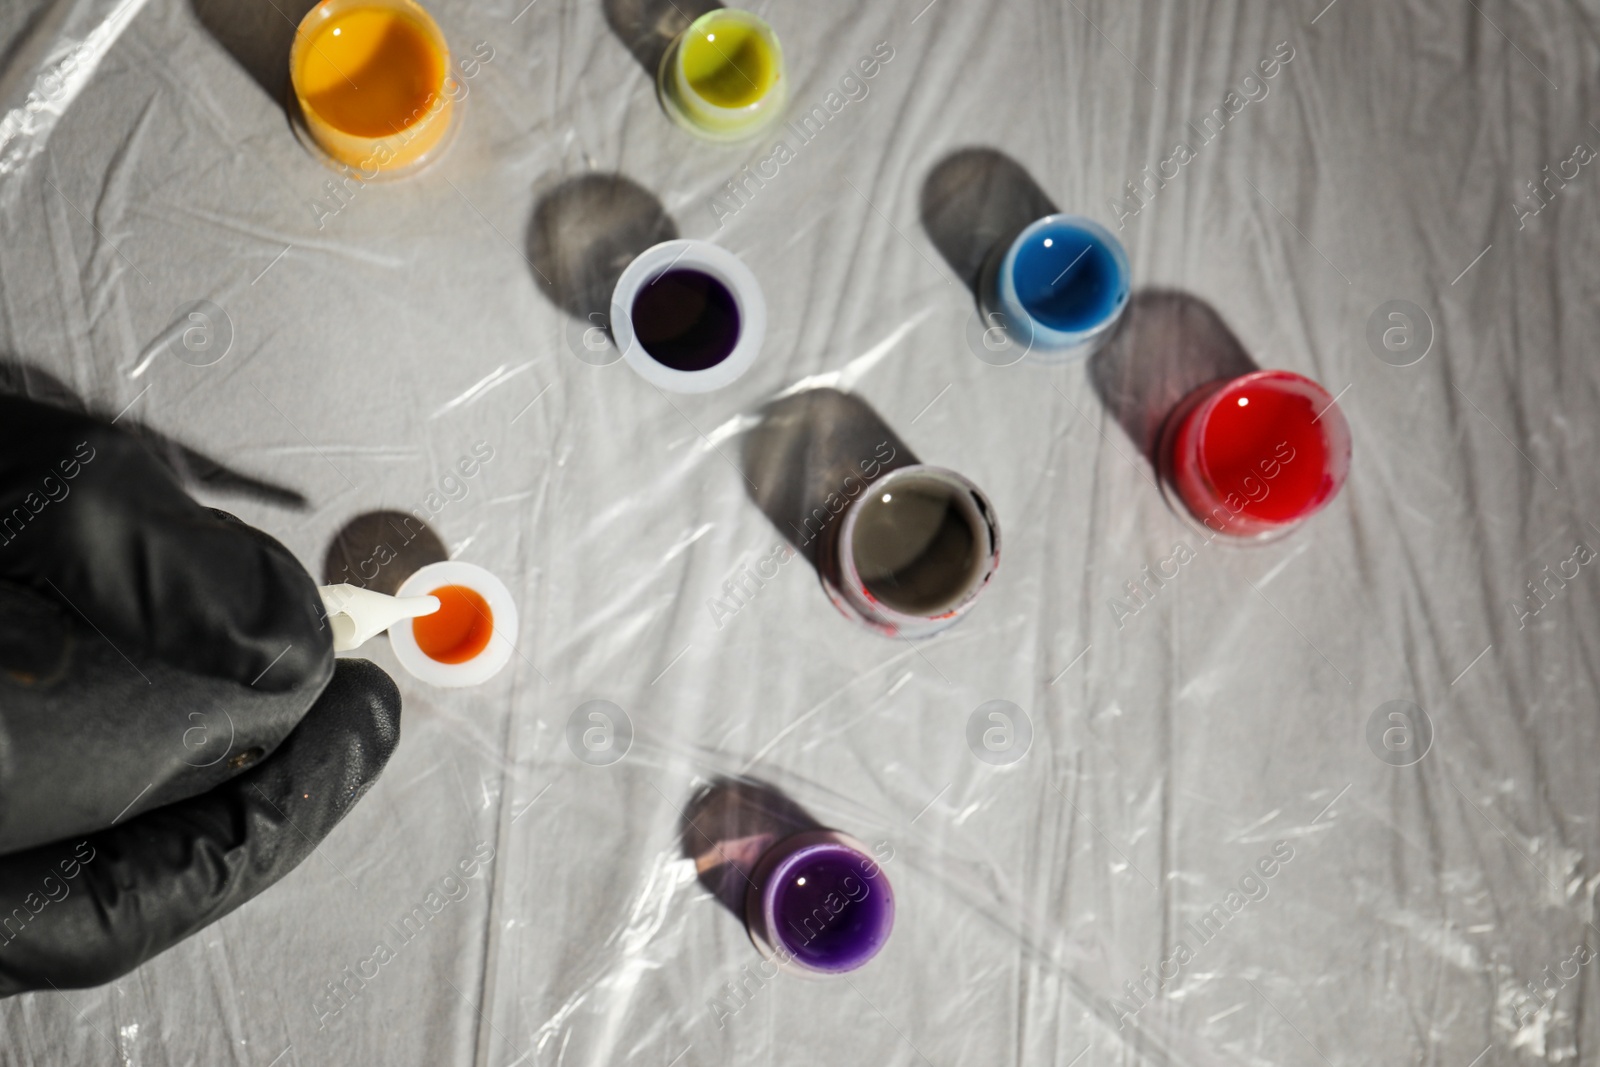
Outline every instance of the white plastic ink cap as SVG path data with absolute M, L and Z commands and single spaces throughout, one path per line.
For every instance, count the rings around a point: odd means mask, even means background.
M 659 243 L 637 256 L 622 273 L 612 295 L 611 314 L 613 338 L 633 371 L 663 390 L 681 393 L 705 393 L 731 384 L 749 369 L 760 353 L 767 325 L 766 303 L 756 276 L 740 259 L 722 247 L 706 241 L 685 239 Z M 650 345 L 654 324 L 643 316 L 635 323 L 635 309 L 648 307 L 656 283 L 671 285 L 688 275 L 708 276 L 714 283 L 701 318 L 688 323 L 670 352 L 659 343 L 653 353 Z M 736 312 L 732 326 L 737 336 L 727 344 L 728 317 L 716 315 L 716 303 L 724 298 L 715 288 L 720 285 Z M 672 300 L 673 311 L 698 297 Z
M 479 652 L 459 662 L 445 662 L 424 652 L 414 631 L 414 619 L 401 620 L 388 630 L 392 648 L 401 666 L 412 676 L 435 686 L 450 688 L 482 684 L 497 674 L 513 656 L 518 635 L 518 617 L 514 600 L 505 585 L 487 570 L 472 564 L 456 561 L 444 561 L 425 566 L 411 575 L 401 586 L 398 596 L 440 596 L 437 591 L 452 586 L 464 587 L 478 594 L 486 603 L 493 630 Z

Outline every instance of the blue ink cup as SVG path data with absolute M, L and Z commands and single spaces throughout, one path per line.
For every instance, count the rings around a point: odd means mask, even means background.
M 1087 358 L 1105 344 L 1126 308 L 1130 293 L 1130 271 L 1125 249 L 1109 230 L 1088 218 L 1058 213 L 1034 221 L 1013 240 L 982 286 L 986 324 L 1007 329 L 1037 361 L 1059 362 Z

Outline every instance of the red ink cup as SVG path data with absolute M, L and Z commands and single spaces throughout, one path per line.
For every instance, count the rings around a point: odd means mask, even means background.
M 1188 512 L 1209 531 L 1240 539 L 1268 540 L 1283 535 L 1326 506 L 1338 493 L 1348 477 L 1351 454 L 1350 428 L 1335 400 L 1320 384 L 1290 371 L 1268 370 L 1207 384 L 1192 392 L 1169 417 L 1160 450 L 1163 482 Z
M 822 977 L 850 972 L 864 966 L 882 949 L 892 930 L 895 911 L 894 895 L 884 871 L 863 843 L 837 831 L 817 830 L 793 835 L 777 842 L 763 854 L 752 873 L 746 904 L 746 926 L 757 949 L 782 970 L 803 976 Z

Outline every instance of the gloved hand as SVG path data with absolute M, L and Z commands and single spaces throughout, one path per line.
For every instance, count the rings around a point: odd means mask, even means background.
M 116 978 L 252 898 L 298 865 L 370 786 L 398 742 L 400 699 L 392 680 L 369 662 L 335 659 L 314 582 L 283 545 L 232 517 L 194 503 L 170 471 L 132 437 L 89 417 L 15 398 L 0 397 L 0 997 L 36 988 L 91 986 Z

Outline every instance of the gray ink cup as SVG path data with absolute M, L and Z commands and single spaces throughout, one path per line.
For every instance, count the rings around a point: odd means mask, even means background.
M 850 503 L 824 566 L 824 582 L 835 603 L 843 612 L 890 636 L 926 637 L 947 627 L 970 610 L 999 567 L 1000 531 L 991 503 L 974 484 L 952 470 L 914 464 L 884 474 Z

